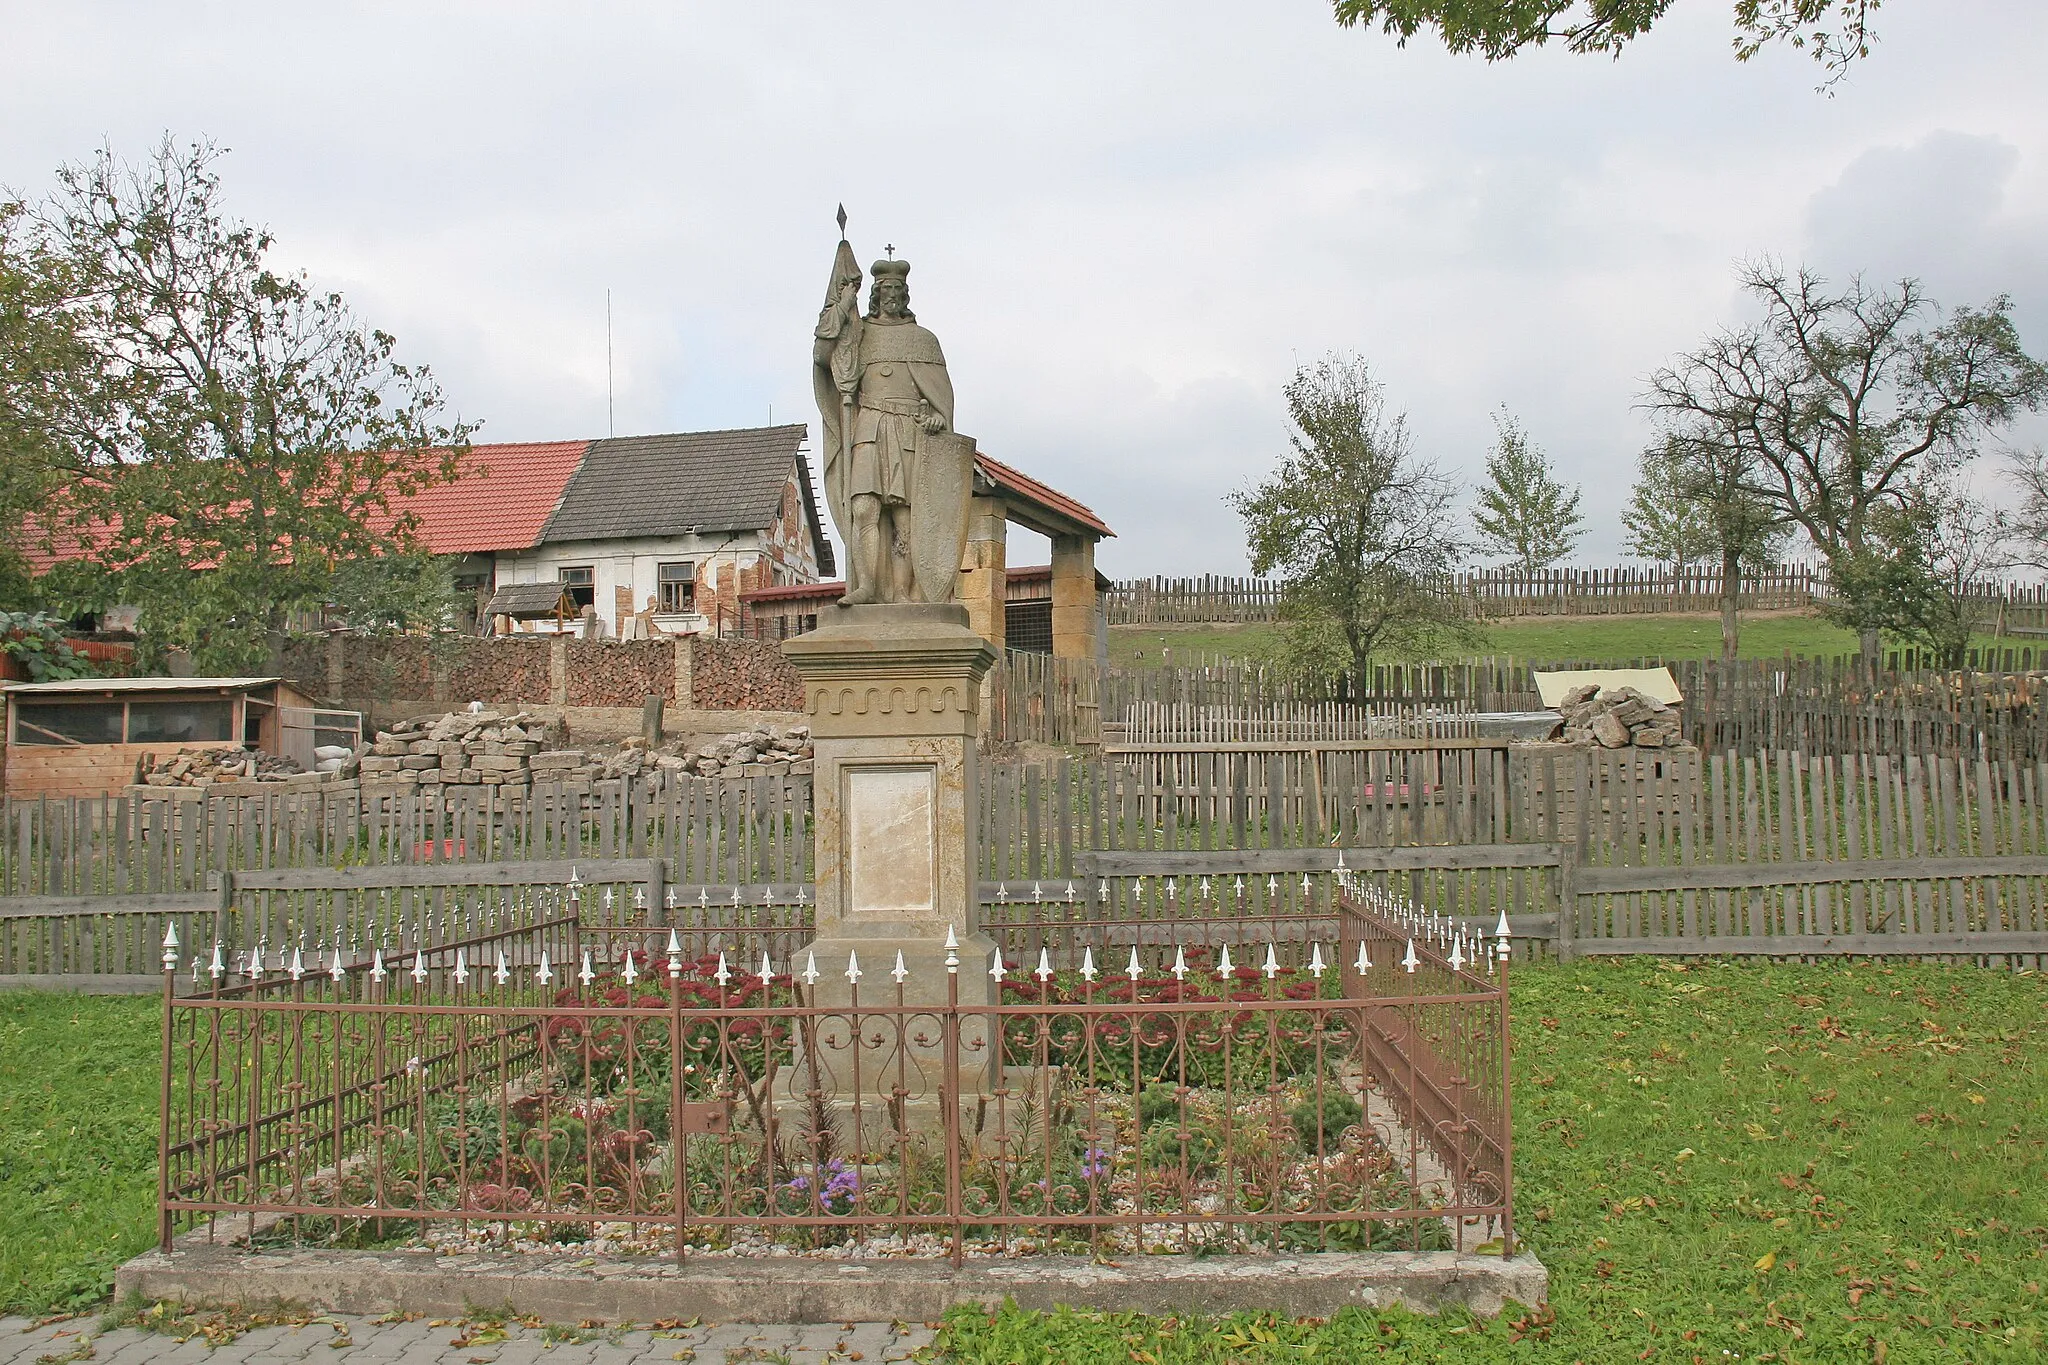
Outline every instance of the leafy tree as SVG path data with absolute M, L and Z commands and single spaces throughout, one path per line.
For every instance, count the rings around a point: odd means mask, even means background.
M 1482 549 L 1505 558 L 1524 574 L 1548 567 L 1568 557 L 1583 532 L 1583 520 L 1578 511 L 1580 490 L 1567 490 L 1555 478 L 1542 451 L 1533 445 L 1519 423 L 1504 408 L 1495 418 L 1497 441 L 1486 461 L 1487 483 L 1479 491 L 1474 520 Z
M 1668 441 L 1650 446 L 1638 456 L 1638 475 L 1630 502 L 1621 517 L 1628 536 L 1624 546 L 1630 554 L 1655 561 L 1674 573 L 1686 572 L 1715 555 L 1713 524 L 1706 511 L 1681 484 L 1685 471 L 1672 442 Z
M 2007 528 L 2012 538 L 2010 564 L 2048 572 L 2048 451 L 2036 447 L 2029 450 L 2008 452 L 2006 476 L 2019 494 L 2019 502 L 2007 513 Z
M 35 389 L 40 376 L 70 368 L 67 330 L 52 321 L 59 299 L 50 281 L 27 264 L 23 239 L 26 209 L 20 201 L 0 202 L 0 606 L 22 608 L 38 601 L 26 559 L 31 514 L 44 504 L 55 483 L 54 461 L 39 427 L 25 420 L 21 398 Z
M 324 598 L 326 607 L 339 614 L 348 632 L 360 635 L 385 635 L 430 632 L 474 626 L 476 594 L 457 590 L 452 559 L 417 551 L 354 557 L 337 565 Z
M 1754 457 L 1743 448 L 1673 435 L 1656 451 L 1674 495 L 1698 514 L 1706 529 L 1709 555 L 1719 566 L 1722 658 L 1738 657 L 1740 590 L 1745 573 L 1777 561 L 1789 536 L 1788 519 L 1769 500 L 1759 497 L 1750 486 L 1756 474 Z
M 1466 550 L 1449 528 L 1457 486 L 1412 451 L 1405 415 L 1388 413 L 1383 392 L 1361 358 L 1335 353 L 1299 369 L 1284 391 L 1292 422 L 1291 449 L 1268 480 L 1227 499 L 1244 521 L 1254 573 L 1279 573 L 1283 585 L 1281 611 L 1290 644 L 1310 658 L 1328 657 L 1332 647 L 1353 676 L 1362 676 L 1374 651 L 1396 649 L 1428 655 L 1449 644 L 1475 645 L 1478 630 L 1441 585 Z
M 1963 667 L 1972 635 L 1990 601 L 1987 592 L 2014 562 L 2009 546 L 2012 525 L 2006 514 L 1975 499 L 1957 480 L 1927 480 L 1910 488 L 1898 506 L 1887 508 L 1877 520 L 1877 534 L 1871 548 L 1842 567 L 1849 583 L 1835 582 L 1833 594 L 1822 615 L 1854 629 L 1880 631 L 1932 653 L 1941 668 Z
M 1423 28 L 1433 30 L 1452 53 L 1478 52 L 1491 62 L 1509 58 L 1528 48 L 1559 41 L 1573 53 L 1602 53 L 1617 57 L 1628 43 L 1649 30 L 1669 9 L 1674 0 L 1333 0 L 1338 24 L 1347 27 L 1377 25 L 1404 44 Z M 1734 0 L 1735 55 L 1745 62 L 1771 43 L 1782 42 L 1809 53 L 1824 68 L 1823 89 L 1844 77 L 1856 59 L 1867 56 L 1874 33 L 1871 19 L 1883 0 Z
M 48 614 L 0 610 L 0 651 L 22 664 L 30 682 L 58 681 L 96 676 L 99 672 L 90 659 L 76 652 L 63 634 L 63 622 Z
M 1802 530 L 1828 562 L 1835 594 L 1851 596 L 1884 579 L 1874 571 L 1884 547 L 1878 522 L 1903 508 L 1915 487 L 1944 480 L 1974 457 L 1980 440 L 2048 399 L 2048 369 L 2024 352 L 2010 318 L 2010 301 L 2001 295 L 1980 308 L 1960 307 L 1944 315 L 1911 278 L 1888 290 L 1871 288 L 1859 276 L 1839 291 L 1808 271 L 1790 275 L 1771 262 L 1746 265 L 1741 280 L 1765 313 L 1759 321 L 1723 330 L 1652 377 L 1647 402 L 1667 430 L 1730 471 L 1739 488 L 1777 519 Z M 1875 655 L 1882 611 L 1857 609 L 1865 653 Z
M 7 266 L 26 275 L 24 323 L 0 338 L 0 405 L 62 483 L 36 521 L 47 543 L 76 537 L 92 559 L 51 578 L 69 606 L 137 605 L 146 657 L 181 647 L 207 672 L 255 668 L 294 612 L 319 605 L 338 564 L 406 549 L 412 528 L 391 500 L 453 476 L 472 426 L 441 422 L 442 397 L 428 370 L 397 363 L 393 337 L 365 327 L 336 294 L 315 292 L 305 277 L 270 266 L 271 234 L 226 216 L 210 144 L 179 149 L 166 139 L 146 165 L 133 168 L 104 149 L 91 162 L 60 168 L 56 193 L 13 223 Z

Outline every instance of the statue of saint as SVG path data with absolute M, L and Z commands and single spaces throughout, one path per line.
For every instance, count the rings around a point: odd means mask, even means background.
M 814 384 L 826 437 L 824 478 L 829 506 L 847 549 L 847 589 L 841 605 L 953 601 L 963 558 L 974 443 L 953 430 L 954 397 L 943 353 L 935 335 L 918 324 L 908 304 L 908 261 L 887 258 L 872 265 L 873 283 L 865 316 L 858 309 L 860 273 L 849 244 L 842 237 L 814 339 Z

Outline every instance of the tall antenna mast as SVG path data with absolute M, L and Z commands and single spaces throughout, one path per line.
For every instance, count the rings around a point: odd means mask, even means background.
M 612 315 L 611 291 L 608 286 L 605 292 L 606 308 L 607 387 L 607 414 L 608 436 L 615 436 L 615 424 L 613 370 Z

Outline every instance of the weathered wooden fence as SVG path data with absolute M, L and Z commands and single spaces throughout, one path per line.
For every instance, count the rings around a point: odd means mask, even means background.
M 1715 612 L 1721 608 L 1722 576 L 1717 566 L 1677 570 L 1654 567 L 1620 566 L 1601 568 L 1562 567 L 1532 571 L 1503 568 L 1461 572 L 1445 580 L 1445 591 L 1469 603 L 1475 614 L 1488 617 L 1620 615 Z M 1280 617 L 1281 585 L 1272 579 L 1207 575 L 1197 577 L 1120 580 L 1104 596 L 1109 624 L 1154 625 L 1272 622 Z M 1827 574 L 1822 566 L 1793 564 L 1748 571 L 1738 587 L 1740 610 L 1796 610 L 1810 608 L 1828 596 Z M 2048 585 L 1986 582 L 1976 589 L 1978 621 L 1993 633 L 2048 633 Z
M 1579 750 L 1459 740 L 1164 747 L 1046 764 L 986 763 L 976 797 L 985 917 L 1013 943 L 1029 943 L 1086 924 L 1253 939 L 1263 924 L 1326 914 L 1339 866 L 1435 913 L 1489 921 L 1507 913 L 1519 936 L 1565 953 L 1907 954 L 2040 964 L 2048 952 L 2048 765 L 1964 758 Z M 310 792 L 240 797 L 11 802 L 0 808 L 0 977 L 19 983 L 58 974 L 146 977 L 165 925 L 217 912 L 224 896 L 291 891 L 299 874 L 385 887 L 480 885 L 521 878 L 516 865 L 644 864 L 634 902 L 587 906 L 592 923 L 640 924 L 639 911 L 704 934 L 766 923 L 800 936 L 811 897 L 810 792 L 806 778 L 656 780 L 509 800 L 474 789 L 405 798 Z

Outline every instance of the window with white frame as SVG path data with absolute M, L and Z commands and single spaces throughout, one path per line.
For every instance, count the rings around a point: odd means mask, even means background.
M 693 562 L 659 563 L 657 575 L 659 612 L 671 614 L 694 612 L 695 567 Z

